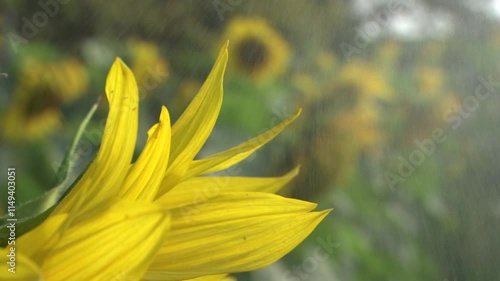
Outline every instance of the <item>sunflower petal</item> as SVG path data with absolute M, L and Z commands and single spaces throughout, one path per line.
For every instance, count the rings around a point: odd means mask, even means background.
M 9 255 L 10 255 L 10 246 L 4 249 L 0 249 L 0 262 L 2 265 L 0 272 L 0 280 L 21 281 L 31 281 L 44 280 L 42 273 L 39 267 L 23 253 L 16 249 L 15 256 L 15 260 L 12 264 L 8 264 L 11 262 Z M 5 264 L 7 266 L 5 269 Z
M 169 208 L 176 208 L 195 203 L 199 203 L 208 200 L 222 192 L 262 192 L 275 193 L 295 177 L 299 173 L 299 168 L 295 168 L 284 176 L 280 177 L 270 177 L 266 178 L 250 177 L 194 177 L 181 182 L 168 192 L 156 200 Z
M 185 177 L 185 178 L 189 177 L 223 170 L 232 166 L 247 158 L 257 150 L 278 135 L 300 115 L 301 110 L 299 109 L 295 114 L 280 124 L 266 132 L 241 144 L 226 151 L 202 159 L 193 161 Z
M 44 222 L 32 230 L 23 235 L 17 239 L 17 249 L 21 252 L 33 259 L 35 259 L 41 255 L 43 255 L 44 250 L 48 249 L 56 243 L 60 237 L 61 232 L 64 230 L 64 223 L 66 222 L 68 215 L 66 214 L 58 214 L 49 216 Z
M 107 78 L 106 85 L 106 94 L 110 104 L 109 112 L 100 149 L 96 158 L 74 188 L 56 209 L 55 213 L 67 212 L 72 213 L 78 212 L 82 213 L 87 210 L 91 210 L 97 205 L 115 195 L 128 171 L 135 147 L 138 123 L 138 88 L 134 77 L 131 71 L 118 57 L 113 64 Z
M 227 44 L 221 50 L 214 66 L 208 77 L 198 93 L 178 120 L 172 127 L 172 142 L 169 163 L 169 167 L 166 173 L 165 180 L 172 187 L 181 179 L 189 167 L 189 165 L 200 150 L 209 136 L 214 126 L 219 113 L 222 102 L 223 90 L 223 77 L 228 57 Z M 167 189 L 160 192 L 165 193 Z M 163 187 L 168 186 L 164 183 Z
M 169 226 L 169 217 L 157 204 L 133 202 L 121 202 L 114 205 L 105 213 L 90 218 L 68 229 L 55 246 L 51 248 L 41 262 L 46 280 L 122 280 L 125 276 L 131 280 L 138 280 L 143 275 L 161 244 Z
M 167 167 L 170 148 L 170 141 L 171 135 L 169 114 L 166 108 L 162 107 L 159 123 L 152 127 L 148 133 L 149 137 L 145 147 L 138 159 L 131 167 L 124 182 L 122 189 L 118 192 L 118 196 L 136 200 L 152 201 L 157 193 L 159 186 L 163 179 L 164 174 Z
M 172 222 L 171 229 L 162 247 L 145 276 L 145 280 L 181 280 L 213 274 L 248 271 L 264 267 L 279 259 L 294 248 L 310 234 L 315 227 L 330 211 L 310 212 L 317 204 L 285 198 L 273 194 L 245 192 L 235 192 L 233 193 L 223 193 L 204 204 L 194 205 L 172 210 Z
M 216 274 L 218 275 L 213 275 L 198 277 L 197 278 L 182 280 L 185 281 L 223 281 L 236 280 L 234 279 L 226 279 L 228 278 L 227 274 Z

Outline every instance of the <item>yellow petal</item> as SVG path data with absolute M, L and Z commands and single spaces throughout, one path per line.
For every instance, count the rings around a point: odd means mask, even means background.
M 4 249 L 0 249 L 0 280 L 21 281 L 33 281 L 44 280 L 40 268 L 22 252 L 17 249 L 13 254 L 10 250 L 11 246 L 8 246 Z M 11 255 L 15 256 L 15 260 L 11 260 Z
M 16 242 L 17 244 L 17 248 L 26 255 L 33 259 L 43 258 L 43 254 L 46 249 L 48 249 L 56 243 L 60 237 L 61 234 L 64 229 L 64 224 L 68 216 L 67 214 L 58 214 L 49 216 L 43 223 L 37 226 L 37 227 L 18 238 Z
M 228 281 L 232 280 L 237 281 L 234 279 L 228 279 L 226 278 L 231 278 L 226 275 L 228 274 L 216 274 L 218 275 L 213 275 L 198 277 L 197 278 L 182 280 L 185 281 Z M 147 280 L 146 278 L 145 280 Z
M 176 208 L 190 204 L 194 202 L 200 203 L 206 201 L 222 192 L 229 192 L 233 191 L 242 192 L 263 192 L 274 193 L 284 186 L 298 174 L 300 169 L 296 168 L 285 175 L 281 177 L 270 177 L 266 178 L 250 177 L 193 177 L 182 182 L 161 197 L 157 199 L 161 204 L 170 208 Z
M 282 197 L 267 193 L 235 192 L 233 193 L 223 193 L 207 202 L 172 210 L 172 222 L 171 229 L 162 247 L 145 276 L 145 280 L 180 280 L 219 273 L 249 271 L 264 267 L 279 259 L 294 248 L 309 235 L 314 228 L 330 211 L 310 212 L 317 204 Z
M 227 44 L 221 50 L 214 66 L 208 77 L 198 93 L 178 120 L 172 127 L 172 146 L 169 163 L 169 167 L 165 177 L 165 181 L 170 183 L 172 188 L 178 180 L 180 180 L 187 170 L 191 162 L 200 150 L 209 136 L 214 126 L 219 113 L 222 102 L 223 90 L 223 77 L 228 57 Z M 162 190 L 161 193 L 165 193 L 168 190 Z M 167 186 L 164 183 L 163 187 Z
M 152 127 L 148 133 L 148 140 L 144 149 L 136 162 L 132 165 L 121 189 L 118 194 L 121 197 L 128 198 L 134 200 L 139 200 L 152 201 L 157 193 L 159 186 L 163 179 L 165 171 L 167 167 L 170 148 L 170 141 L 171 135 L 169 114 L 166 108 L 162 107 L 160 118 L 160 122 L 156 125 Z
M 46 279 L 51 281 L 62 280 L 125 280 L 139 280 L 143 275 L 161 244 L 169 226 L 169 217 L 157 204 L 133 202 L 119 202 L 103 214 L 93 216 L 66 231 L 59 241 L 42 260 L 42 270 Z
M 106 94 L 110 104 L 108 117 L 100 149 L 94 161 L 69 194 L 56 209 L 55 213 L 67 212 L 73 214 L 76 210 L 80 213 L 93 209 L 97 205 L 115 195 L 127 173 L 134 151 L 136 140 L 138 121 L 138 91 L 135 79 L 131 71 L 118 57 L 111 68 L 106 81 Z
M 284 130 L 289 125 L 300 115 L 301 110 L 299 110 L 294 115 L 277 126 L 262 134 L 226 151 L 213 155 L 203 159 L 193 161 L 185 177 L 187 177 L 219 171 L 230 167 L 245 159 Z

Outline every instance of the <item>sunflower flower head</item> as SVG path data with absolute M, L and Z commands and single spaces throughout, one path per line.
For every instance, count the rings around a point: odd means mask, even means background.
M 60 109 L 62 105 L 73 101 L 82 95 L 86 89 L 88 83 L 85 69 L 81 62 L 75 59 L 70 59 L 54 62 L 48 62 L 33 58 L 29 58 L 23 66 L 20 78 L 20 82 L 15 90 L 12 103 L 4 118 L 4 133 L 7 139 L 29 139 L 38 138 L 52 132 L 60 127 Z M 23 127 L 23 131 L 18 129 Z
M 231 43 L 231 49 L 234 54 L 234 59 L 231 64 L 237 70 L 247 75 L 257 81 L 261 81 L 276 77 L 285 71 L 290 57 L 290 50 L 288 44 L 277 31 L 271 28 L 265 20 L 261 18 L 247 18 L 237 17 L 232 20 L 226 28 L 223 38 L 228 39 Z
M 317 204 L 273 195 L 299 172 L 296 168 L 282 177 L 269 178 L 257 177 L 207 176 L 207 174 L 223 170 L 245 159 L 287 127 L 298 115 L 300 111 L 282 123 L 257 137 L 225 151 L 200 159 L 194 159 L 213 130 L 222 102 L 222 81 L 228 57 L 227 44 L 221 50 L 212 70 L 191 103 L 175 123 L 171 125 L 168 109 L 162 107 L 158 123 L 149 129 L 147 143 L 136 161 L 132 163 L 138 124 L 138 88 L 132 71 L 119 59 L 114 62 L 106 82 L 106 95 L 110 104 L 108 117 L 100 149 L 95 159 L 71 190 L 44 222 L 18 239 L 16 243 L 19 260 L 24 265 L 22 275 L 45 280 L 176 280 L 227 280 L 229 273 L 254 270 L 269 265 L 290 251 L 302 241 L 331 210 L 312 212 Z M 1 264 L 5 263 L 7 248 L 2 251 Z M 0 274 L 0 279 L 10 277 L 4 269 Z

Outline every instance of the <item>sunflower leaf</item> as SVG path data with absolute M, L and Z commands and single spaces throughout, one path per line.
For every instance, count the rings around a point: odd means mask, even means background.
M 24 203 L 16 207 L 15 213 L 15 217 L 10 216 L 9 213 L 0 217 L 0 246 L 3 247 L 7 245 L 7 239 L 10 233 L 9 225 L 13 221 L 8 219 L 15 218 L 15 232 L 18 237 L 37 226 L 46 219 L 60 200 L 71 188 L 73 184 L 69 177 L 75 160 L 74 157 L 77 146 L 90 120 L 98 107 L 99 99 L 92 107 L 80 125 L 76 135 L 57 172 L 57 177 L 55 186 L 40 196 Z

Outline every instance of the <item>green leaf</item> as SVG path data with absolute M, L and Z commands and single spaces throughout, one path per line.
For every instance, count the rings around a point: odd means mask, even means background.
M 57 204 L 73 187 L 73 183 L 78 181 L 71 181 L 69 177 L 73 166 L 75 152 L 78 144 L 90 120 L 98 107 L 99 99 L 92 107 L 80 125 L 76 135 L 57 172 L 57 181 L 54 187 L 41 196 L 16 207 L 15 213 L 16 237 L 19 237 L 23 234 L 34 228 L 45 220 L 50 214 Z M 8 213 L 0 218 L 0 246 L 7 246 L 7 239 L 10 233 L 8 226 L 10 222 L 7 220 L 12 218 Z

